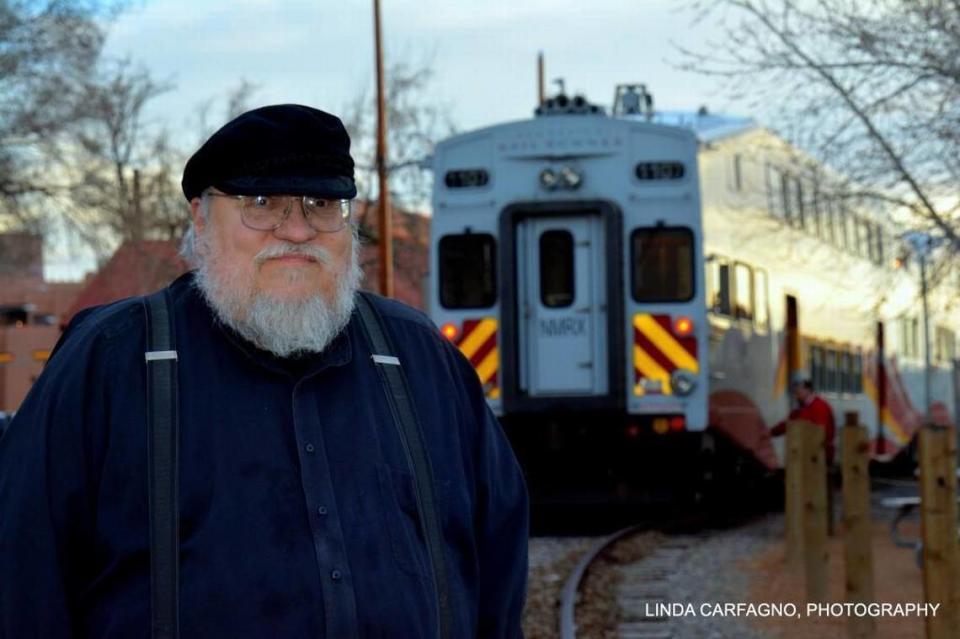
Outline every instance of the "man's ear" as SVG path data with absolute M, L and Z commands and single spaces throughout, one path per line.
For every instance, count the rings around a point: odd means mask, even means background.
M 194 225 L 195 233 L 199 234 L 204 231 L 206 221 L 200 210 L 202 201 L 200 197 L 194 197 L 190 202 L 192 220 Z

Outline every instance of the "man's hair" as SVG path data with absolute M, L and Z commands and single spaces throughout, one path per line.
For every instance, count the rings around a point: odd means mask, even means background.
M 192 220 L 181 241 L 180 254 L 188 264 L 192 267 L 198 266 L 196 247 L 196 233 L 195 226 Z M 208 196 L 212 189 L 209 187 L 200 194 L 199 212 L 202 218 L 205 223 L 209 221 L 212 198 Z
M 797 382 L 797 385 L 802 387 L 810 391 L 814 390 L 813 382 L 808 379 L 804 379 Z

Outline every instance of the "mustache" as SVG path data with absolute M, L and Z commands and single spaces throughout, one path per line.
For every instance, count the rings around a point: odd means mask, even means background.
M 266 247 L 254 257 L 254 264 L 259 267 L 267 260 L 275 258 L 293 255 L 306 257 L 324 265 L 330 265 L 332 262 L 332 258 L 328 251 L 321 247 L 309 245 L 300 245 L 289 243 L 281 243 Z

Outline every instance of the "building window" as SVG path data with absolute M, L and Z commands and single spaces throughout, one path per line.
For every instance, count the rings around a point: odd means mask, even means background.
M 743 192 L 742 158 L 741 154 L 734 154 L 732 160 L 731 166 L 732 170 L 732 186 L 734 191 L 739 192 Z
M 690 300 L 694 294 L 694 240 L 692 231 L 685 227 L 653 227 L 635 229 L 631 235 L 632 291 L 634 300 L 640 302 L 677 302 Z
M 440 302 L 443 307 L 450 309 L 473 308 L 485 308 L 493 305 L 496 299 L 495 250 L 495 240 L 491 234 L 446 235 L 440 239 L 438 253 L 439 269 Z
M 837 351 L 828 348 L 824 352 L 824 391 L 835 392 L 839 389 L 839 376 Z

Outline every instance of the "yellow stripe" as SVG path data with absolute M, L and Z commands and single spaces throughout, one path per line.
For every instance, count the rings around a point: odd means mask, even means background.
M 496 320 L 489 318 L 484 318 L 475 326 L 473 331 L 460 343 L 459 347 L 462 353 L 469 359 L 487 342 L 488 338 L 496 332 L 497 326 Z
M 500 395 L 500 391 L 499 387 L 494 387 L 488 394 L 487 396 L 491 399 L 499 399 Z
M 49 359 L 51 351 L 47 350 L 32 351 L 32 356 L 33 360 L 38 361 L 46 361 Z
M 668 332 L 649 314 L 636 314 L 634 320 L 634 326 L 644 334 L 669 359 L 679 368 L 687 369 L 695 373 L 700 372 L 697 360 Z
M 904 427 L 893 416 L 888 407 L 882 408 L 881 423 L 882 430 L 888 434 L 895 440 L 902 445 L 908 442 L 909 438 L 906 434 Z M 873 382 L 873 376 L 864 373 L 862 376 L 864 391 L 867 396 L 876 404 L 877 396 L 877 391 L 876 386 Z
M 11 353 L 0 353 L 0 363 L 8 363 L 14 361 L 14 355 Z
M 636 369 L 640 372 L 641 376 L 649 379 L 660 380 L 662 383 L 663 394 L 672 394 L 669 373 L 660 366 L 653 358 L 637 345 L 634 345 L 634 364 Z
M 498 349 L 494 347 L 476 368 L 479 378 L 480 376 L 481 383 L 485 383 L 496 373 L 498 366 Z

